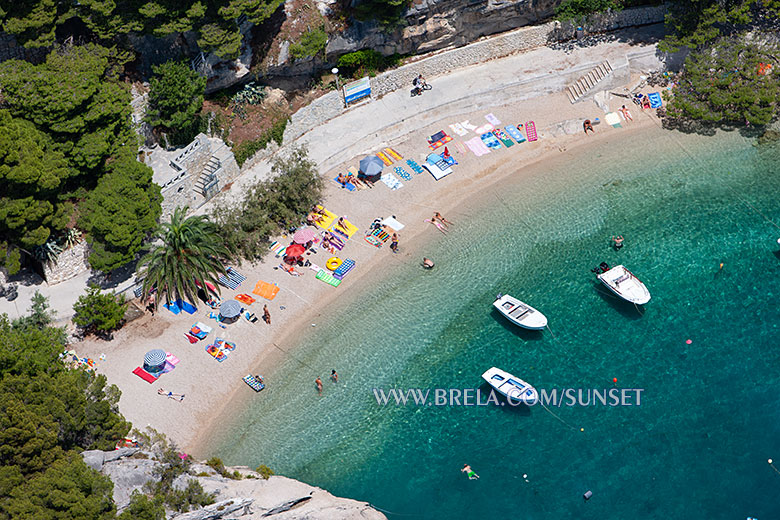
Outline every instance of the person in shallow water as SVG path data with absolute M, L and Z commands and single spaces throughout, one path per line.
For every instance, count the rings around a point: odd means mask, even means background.
M 470 480 L 474 480 L 480 478 L 472 469 L 468 464 L 464 464 L 464 466 L 461 470 L 461 472 L 465 472 Z
M 323 384 L 320 378 L 318 376 L 315 381 L 316 386 L 318 391 L 318 393 L 321 397 L 322 394 L 323 386 Z
M 614 249 L 618 250 L 622 248 L 623 246 L 624 236 L 623 238 L 621 234 L 617 236 L 613 236 L 612 239 Z
M 424 268 L 428 269 L 432 269 L 435 265 L 433 261 L 430 259 L 424 256 L 422 264 Z

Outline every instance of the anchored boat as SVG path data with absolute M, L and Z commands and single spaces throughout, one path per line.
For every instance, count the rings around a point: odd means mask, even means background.
M 492 305 L 497 309 L 511 322 L 521 327 L 532 330 L 543 330 L 547 325 L 547 319 L 541 312 L 519 300 L 509 295 L 503 295 L 499 294 Z
M 597 275 L 598 279 L 615 294 L 626 301 L 637 304 L 646 304 L 651 298 L 649 291 L 645 285 L 623 265 L 618 265 Z
M 492 367 L 482 374 L 482 378 L 492 387 L 508 399 L 514 402 L 532 405 L 536 403 L 539 397 L 536 389 L 526 382 L 519 378 L 511 374 L 496 367 Z

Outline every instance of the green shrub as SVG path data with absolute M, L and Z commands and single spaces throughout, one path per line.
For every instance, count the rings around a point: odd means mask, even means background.
M 284 132 L 289 119 L 286 117 L 276 121 L 271 128 L 264 133 L 260 138 L 252 141 L 247 141 L 235 147 L 234 154 L 237 163 L 240 167 L 257 152 L 264 149 L 272 141 L 276 142 L 279 146 L 282 144 Z
M 104 294 L 97 285 L 90 285 L 85 294 L 79 297 L 73 308 L 74 312 L 73 322 L 87 333 L 105 334 L 119 327 L 123 319 L 127 305 L 122 294 L 116 296 L 113 292 Z
M 261 478 L 265 479 L 263 480 L 268 480 L 270 477 L 274 475 L 274 473 L 272 469 L 265 465 L 261 465 L 257 467 L 255 471 L 260 474 Z
M 190 510 L 192 506 L 203 507 L 214 503 L 215 499 L 213 494 L 205 492 L 201 484 L 196 479 L 190 479 L 186 488 L 182 490 L 171 489 L 165 498 L 165 503 L 178 512 L 186 512 Z
M 579 20 L 591 14 L 605 11 L 608 9 L 619 10 L 624 7 L 624 0 L 564 0 L 555 10 L 556 17 L 561 21 L 568 20 Z
M 311 29 L 303 34 L 298 42 L 292 44 L 289 48 L 290 56 L 295 60 L 301 59 L 314 56 L 325 49 L 327 42 L 327 35 L 323 25 L 315 29 Z
M 380 53 L 372 49 L 366 49 L 342 55 L 339 59 L 338 64 L 341 73 L 345 76 L 355 78 L 367 75 L 374 76 L 377 72 L 398 66 L 402 60 L 402 55 L 398 54 L 394 54 L 390 56 L 384 56 Z
M 354 9 L 354 14 L 357 19 L 362 20 L 376 20 L 385 26 L 392 25 L 396 25 L 400 23 L 404 12 L 411 3 L 411 0 L 364 0 L 357 5 Z

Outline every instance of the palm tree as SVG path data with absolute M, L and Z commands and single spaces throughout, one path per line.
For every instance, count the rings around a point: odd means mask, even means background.
M 175 209 L 169 223 L 162 223 L 157 232 L 157 240 L 149 247 L 149 251 L 139 262 L 139 272 L 143 280 L 143 299 L 145 299 L 156 286 L 158 294 L 155 302 L 182 299 L 194 301 L 198 290 L 196 281 L 205 287 L 206 280 L 216 285 L 218 276 L 226 274 L 226 269 L 220 259 L 230 257 L 231 253 L 217 232 L 216 226 L 204 215 L 185 217 L 189 207 Z

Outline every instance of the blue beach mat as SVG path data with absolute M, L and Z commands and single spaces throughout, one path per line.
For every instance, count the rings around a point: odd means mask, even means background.
M 351 259 L 346 259 L 333 273 L 333 275 L 336 279 L 341 280 L 355 267 L 355 261 Z
M 403 179 L 408 181 L 412 179 L 411 174 L 409 174 L 403 167 L 397 166 L 394 168 L 394 172 L 398 175 Z
M 412 170 L 415 174 L 419 174 L 423 173 L 423 170 L 421 166 L 415 161 L 410 159 L 407 159 L 406 163 Z
M 488 133 L 483 134 L 479 137 L 484 143 L 487 147 L 493 150 L 498 150 L 502 148 L 502 144 L 492 133 L 488 132 Z
M 663 106 L 662 99 L 660 93 L 656 92 L 655 92 L 648 94 L 648 100 L 649 98 L 651 108 L 660 108 Z
M 338 177 L 332 179 L 338 184 L 345 188 L 350 192 L 355 190 L 356 188 L 353 184 L 348 182 L 344 184 L 338 181 Z
M 509 125 L 504 128 L 508 134 L 519 143 L 525 142 L 527 140 L 515 125 Z

